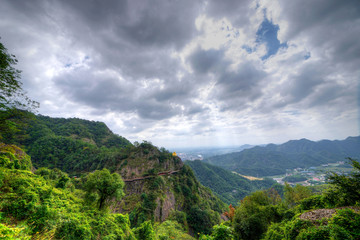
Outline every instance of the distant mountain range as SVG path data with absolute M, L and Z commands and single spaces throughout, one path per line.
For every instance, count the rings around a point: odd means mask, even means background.
M 287 169 L 291 169 L 299 167 L 305 168 L 313 166 L 318 166 L 327 163 L 333 163 L 339 161 L 345 161 L 347 157 L 358 159 L 360 159 L 360 136 L 355 137 L 349 137 L 344 140 L 336 140 L 332 141 L 328 140 L 324 140 L 316 142 L 306 139 L 292 140 L 280 145 L 270 144 L 263 146 L 258 146 L 238 152 L 215 156 L 204 159 L 204 162 L 219 166 L 232 171 L 235 171 L 241 174 L 255 176 L 272 176 L 285 173 Z
M 184 160 L 193 160 L 201 158 L 207 158 L 213 156 L 225 154 L 235 152 L 239 152 L 245 149 L 251 148 L 255 146 L 256 145 L 252 145 L 247 144 L 239 146 L 238 146 L 206 147 L 196 147 L 174 148 L 170 150 L 177 152 L 183 161 Z

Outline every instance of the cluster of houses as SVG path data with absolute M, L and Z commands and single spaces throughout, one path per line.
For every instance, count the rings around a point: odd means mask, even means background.
M 318 171 L 319 167 L 308 167 L 310 168 L 305 168 L 287 169 L 284 177 L 282 177 L 272 178 L 280 184 L 284 185 L 285 181 L 283 179 L 288 176 L 295 176 L 295 175 L 299 176 L 299 175 L 307 178 L 307 180 L 299 182 L 293 183 L 288 183 L 291 185 L 299 184 L 305 186 L 310 186 L 317 185 L 325 183 L 326 179 L 326 173 L 323 171 Z M 343 165 L 345 163 L 342 161 L 340 161 L 336 163 L 329 163 L 321 165 L 321 168 L 335 166 Z

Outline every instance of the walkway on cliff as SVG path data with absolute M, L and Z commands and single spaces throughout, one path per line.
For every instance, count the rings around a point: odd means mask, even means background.
M 148 178 L 152 178 L 157 176 L 170 175 L 178 172 L 181 170 L 173 170 L 175 171 L 171 171 L 161 172 L 157 173 L 157 175 L 153 175 L 141 177 L 130 179 L 123 179 L 124 182 L 131 182 L 141 180 L 143 180 Z

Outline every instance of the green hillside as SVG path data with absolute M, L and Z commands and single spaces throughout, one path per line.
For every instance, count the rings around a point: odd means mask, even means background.
M 270 144 L 263 147 L 258 146 L 250 149 L 246 149 L 240 152 L 238 152 L 210 157 L 203 161 L 233 171 L 235 171 L 241 174 L 255 176 L 272 176 L 286 173 L 286 169 L 291 169 L 300 167 L 305 168 L 313 166 L 318 166 L 322 164 L 333 163 L 339 161 L 344 161 L 346 157 L 360 158 L 360 137 L 348 137 L 347 139 L 340 141 L 332 141 L 326 140 L 315 142 L 305 139 L 297 140 L 293 140 L 280 145 Z
M 204 186 L 208 187 L 215 193 L 227 204 L 238 205 L 239 200 L 243 199 L 246 196 L 257 190 L 266 189 L 271 187 L 276 182 L 271 179 L 260 180 L 256 180 L 252 181 L 219 167 L 205 163 L 196 159 L 195 161 L 186 161 L 185 164 L 190 166 L 194 172 L 196 177 L 200 182 Z
M 124 138 L 114 134 L 102 123 L 76 119 L 51 118 L 20 111 L 18 115 L 12 116 L 11 121 L 15 122 L 19 129 L 14 134 L 6 136 L 5 141 L 23 146 L 31 156 L 34 169 L 58 169 L 72 176 L 77 176 L 78 181 L 73 182 L 75 189 L 83 190 L 83 182 L 91 172 L 105 168 L 109 169 L 111 173 L 117 173 L 125 181 L 124 190 L 124 195 L 121 200 L 115 201 L 111 205 L 111 210 L 115 213 L 128 214 L 129 226 L 133 228 L 138 228 L 147 221 L 158 222 L 163 222 L 167 220 L 175 220 L 187 231 L 202 233 L 210 233 L 213 225 L 220 223 L 220 216 L 226 209 L 225 204 L 208 189 L 200 184 L 189 167 L 183 165 L 182 160 L 163 148 L 159 149 L 148 142 L 132 144 Z
M 109 177 L 120 176 L 104 171 L 96 171 L 86 177 L 75 179 L 57 169 L 52 170 L 45 168 L 39 169 L 33 173 L 30 158 L 24 151 L 13 145 L 0 144 L 0 239 L 75 239 L 130 239 L 163 239 L 169 237 L 181 237 L 181 239 L 193 239 L 186 231 L 185 226 L 178 223 L 174 220 L 165 221 L 154 228 L 150 221 L 145 221 L 133 227 L 128 214 L 110 212 L 108 208 L 98 209 L 98 204 L 93 204 L 98 201 L 96 189 L 91 185 L 91 175 L 96 175 L 95 182 L 110 191 Z M 121 196 L 123 181 L 118 178 L 118 189 Z M 112 206 L 111 202 L 107 202 L 106 206 Z

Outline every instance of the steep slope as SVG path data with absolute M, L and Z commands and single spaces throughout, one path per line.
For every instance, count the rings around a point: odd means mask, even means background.
M 334 141 L 324 140 L 316 142 L 305 139 L 297 140 L 292 140 L 280 145 L 270 144 L 263 147 L 258 146 L 250 149 L 246 149 L 240 152 L 216 156 L 205 159 L 205 162 L 247 175 L 258 176 L 268 176 L 286 173 L 286 169 L 301 167 L 307 167 L 316 166 L 327 163 L 331 163 L 345 160 L 345 157 L 360 158 L 360 137 L 348 137 L 347 139 L 340 141 L 338 140 Z
M 173 155 L 164 149 L 160 150 L 148 142 L 144 142 L 135 147 L 124 149 L 127 151 L 126 158 L 115 160 L 115 171 L 120 173 L 126 184 L 125 190 L 126 194 L 122 201 L 117 204 L 113 211 L 124 213 L 129 213 L 131 221 L 134 226 L 148 219 L 156 221 L 163 221 L 169 218 L 179 218 L 179 213 L 185 224 L 196 231 L 200 231 L 195 222 L 192 222 L 192 215 L 194 208 L 198 208 L 201 214 L 205 215 L 204 224 L 208 226 L 207 232 L 211 226 L 219 222 L 221 213 L 225 211 L 225 206 L 223 202 L 212 194 L 211 190 L 206 188 L 199 183 L 192 170 L 188 166 L 184 165 L 179 157 Z
M 45 167 L 58 168 L 63 171 L 79 177 L 84 176 L 89 172 L 99 169 L 106 168 L 121 175 L 125 182 L 125 195 L 121 202 L 116 202 L 113 212 L 128 213 L 132 226 L 140 226 L 145 220 L 163 221 L 167 219 L 175 219 L 196 233 L 200 232 L 209 233 L 213 225 L 219 223 L 221 213 L 225 211 L 225 204 L 208 189 L 200 184 L 189 167 L 183 165 L 181 159 L 163 148 L 159 149 L 148 142 L 132 144 L 127 140 L 114 134 L 102 123 L 76 119 L 68 119 L 33 116 L 33 119 L 16 119 L 23 124 L 21 131 L 11 140 L 24 146 L 32 157 L 35 168 Z
M 196 177 L 200 182 L 200 183 L 209 188 L 220 197 L 221 200 L 228 204 L 237 205 L 239 201 L 252 192 L 258 190 L 270 188 L 276 182 L 271 179 L 260 180 L 256 180 L 252 181 L 231 172 L 222 168 L 209 164 L 203 162 L 198 160 L 193 161 L 186 161 L 185 164 L 190 166 L 194 172 Z
M 113 158 L 113 155 L 128 146 L 133 146 L 127 139 L 113 133 L 104 123 L 73 118 L 68 119 L 62 118 L 53 118 L 39 115 L 39 116 L 26 112 L 20 112 L 20 114 L 14 116 L 11 120 L 16 123 L 19 130 L 14 136 L 9 136 L 4 139 L 5 142 L 23 146 L 32 157 L 32 161 L 35 167 L 40 167 L 44 166 L 53 168 L 55 167 L 67 172 L 72 173 L 87 171 L 91 171 L 103 167 L 106 161 Z

